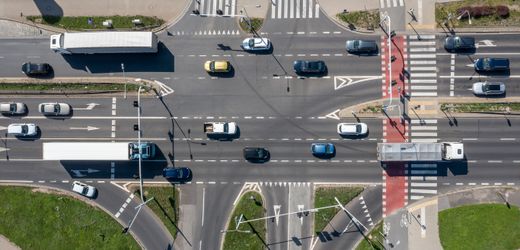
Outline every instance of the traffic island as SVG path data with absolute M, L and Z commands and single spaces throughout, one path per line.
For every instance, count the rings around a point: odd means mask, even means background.
M 342 22 L 342 23 L 346 23 L 348 28 L 352 30 L 369 31 L 374 31 L 378 26 L 380 22 L 380 15 L 379 10 L 354 11 L 350 12 L 349 13 L 346 8 L 342 13 L 336 14 L 336 18 Z
M 263 206 L 264 202 L 260 193 L 254 191 L 250 191 L 243 194 L 233 210 L 232 214 L 229 218 L 227 229 L 220 232 L 225 234 L 223 245 L 223 250 L 248 249 L 264 249 L 268 248 L 266 241 L 266 220 L 261 218 L 266 216 L 266 210 Z M 247 222 L 254 219 L 260 219 L 253 221 Z
M 254 34 L 259 30 L 260 30 L 263 24 L 264 19 L 262 18 L 258 18 L 254 17 L 250 18 L 242 17 L 241 19 L 240 17 L 239 24 L 240 28 L 245 32 L 249 33 Z
M 61 16 L 44 15 L 46 16 L 26 16 L 27 20 L 35 24 L 41 24 L 64 29 L 68 31 L 75 30 L 79 31 L 100 30 L 151 30 L 160 26 L 166 22 L 158 17 L 142 16 L 138 15 L 134 16 Z
M 142 249 L 129 233 L 121 234 L 122 226 L 108 213 L 94 206 L 88 201 L 77 196 L 72 197 L 71 193 L 48 188 L 0 186 L 0 196 L 2 200 L 0 204 L 0 235 L 3 235 L 13 243 L 23 249 L 68 249 L 72 247 L 76 249 Z
M 150 186 L 148 185 L 143 188 L 145 190 L 143 196 L 145 201 L 152 198 L 154 199 L 147 204 L 147 205 L 168 230 L 173 238 L 175 239 L 177 235 L 178 230 L 179 216 L 179 192 L 175 186 L 167 185 L 169 186 Z M 140 197 L 140 194 L 138 185 L 136 185 L 129 188 L 135 189 L 135 193 L 136 197 Z
M 385 249 L 384 244 L 383 245 L 384 240 L 382 223 L 381 222 L 376 225 L 376 227 L 357 245 L 356 250 L 381 250 Z

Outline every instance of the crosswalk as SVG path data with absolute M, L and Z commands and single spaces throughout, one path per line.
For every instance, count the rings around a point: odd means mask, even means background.
M 428 196 L 432 196 L 437 195 L 437 182 L 438 168 L 437 163 L 410 163 L 406 169 L 406 176 L 408 176 L 408 196 L 409 194 L 408 200 L 412 201 L 415 200 L 419 200 Z M 422 143 L 426 143 L 437 142 L 437 119 L 412 119 L 410 123 L 410 134 L 411 142 Z
M 404 7 L 404 0 L 380 0 L 380 7 L 383 8 L 400 7 Z
M 283 19 L 318 18 L 320 14 L 319 7 L 317 0 L 271 0 L 271 19 Z
M 236 0 L 197 0 L 197 1 L 199 8 L 200 13 L 205 14 L 213 15 L 217 15 L 217 10 L 221 10 L 223 15 L 225 16 L 230 15 L 236 15 L 237 7 L 236 8 L 237 5 Z
M 412 97 L 433 97 L 437 96 L 437 77 L 436 56 L 436 44 L 435 35 L 421 35 L 420 41 L 417 36 L 408 36 L 408 55 L 410 62 L 408 71 L 410 74 L 410 82 L 411 87 L 410 91 Z

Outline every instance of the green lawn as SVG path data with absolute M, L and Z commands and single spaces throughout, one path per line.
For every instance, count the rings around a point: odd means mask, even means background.
M 0 91 L 3 90 L 15 91 L 16 90 L 39 91 L 78 91 L 82 90 L 101 91 L 112 91 L 117 92 L 124 91 L 124 84 L 102 83 L 44 83 L 40 84 L 24 83 L 0 83 Z M 140 86 L 133 84 L 127 84 L 127 91 L 137 91 Z
M 379 10 L 371 10 L 369 11 L 356 11 L 344 13 L 340 13 L 336 14 L 337 18 L 344 22 L 352 25 L 357 28 L 373 29 L 377 28 L 380 22 Z
M 65 16 L 62 17 L 58 16 L 26 16 L 27 19 L 33 22 L 63 28 L 67 30 L 105 30 L 109 29 L 102 25 L 103 21 L 112 20 L 113 29 L 149 29 L 160 26 L 165 21 L 156 17 L 140 16 Z M 140 19 L 143 24 L 139 26 L 135 26 L 131 21 L 135 19 Z M 92 18 L 92 24 L 89 24 L 88 19 Z
M 477 205 L 464 206 L 445 210 L 439 213 L 439 232 L 442 246 L 446 250 L 456 250 L 460 249 L 483 250 L 494 249 L 492 250 L 509 249 L 520 249 L 520 208 L 513 206 L 510 208 L 503 204 L 483 204 Z
M 241 29 L 249 33 L 253 33 L 253 29 L 255 31 L 259 31 L 263 24 L 263 19 L 261 18 L 250 18 L 251 26 L 252 29 L 250 29 L 248 22 L 247 22 L 243 19 L 239 22 Z
M 455 16 L 451 20 L 455 28 L 460 27 L 468 27 L 491 26 L 518 26 L 520 23 L 520 13 L 518 10 L 520 7 L 520 2 L 513 0 L 464 0 L 460 1 L 456 1 L 445 3 L 437 3 L 435 13 L 437 23 L 443 23 L 448 18 L 448 12 Z M 459 20 L 456 17 L 458 16 L 457 9 L 464 6 L 482 6 L 484 5 L 488 6 L 505 5 L 509 6 L 510 14 L 509 18 L 503 19 L 496 15 L 477 18 L 472 18 L 472 25 L 469 24 L 467 18 Z
M 337 205 L 337 203 L 333 197 L 337 197 L 340 201 L 344 205 L 348 203 L 362 192 L 364 188 L 362 187 L 318 187 L 315 192 L 315 196 L 314 207 L 316 208 L 328 206 L 333 205 Z M 334 208 L 324 209 L 320 210 L 314 214 L 314 231 L 319 232 L 324 229 L 329 222 L 336 214 L 341 208 L 337 207 L 338 208 Z
M 122 226 L 103 211 L 71 197 L 32 191 L 33 188 L 0 186 L 0 234 L 6 236 L 9 240 L 23 249 L 50 249 L 57 250 L 62 249 L 66 250 L 73 249 L 141 249 L 130 234 L 122 234 Z
M 179 194 L 174 186 L 165 187 L 153 186 L 144 186 L 144 196 L 145 200 L 146 200 L 152 197 L 155 198 L 147 204 L 163 223 L 168 229 L 172 236 L 175 238 L 177 233 L 178 220 L 179 202 Z M 136 196 L 140 197 L 139 190 L 136 191 Z
M 359 245 L 356 248 L 356 250 L 385 250 L 384 246 L 380 243 L 384 243 L 384 239 L 382 235 L 381 236 L 382 230 L 382 223 L 379 223 L 369 234 L 365 239 L 361 241 Z
M 453 104 L 449 103 L 445 103 L 441 105 L 441 110 L 453 112 L 505 112 L 509 106 L 510 111 L 520 111 L 520 103 L 457 103 Z
M 249 223 L 242 223 L 238 229 L 242 231 L 250 231 L 249 233 L 245 232 L 226 232 L 224 242 L 223 250 L 240 250 L 244 249 L 251 250 L 256 250 L 265 249 L 266 231 L 266 220 L 261 220 Z M 258 193 L 250 191 L 242 195 L 241 199 L 234 209 L 230 221 L 229 226 L 227 230 L 235 230 L 236 226 L 235 219 L 240 217 L 240 213 L 244 215 L 243 220 L 247 220 L 264 217 L 266 212 L 263 206 L 261 197 Z M 251 195 L 255 197 L 255 201 L 250 199 Z M 219 248 L 214 245 L 215 250 Z

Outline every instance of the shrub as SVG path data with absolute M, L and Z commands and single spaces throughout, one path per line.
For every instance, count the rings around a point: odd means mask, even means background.
M 508 6 L 501 5 L 497 5 L 499 6 L 496 6 L 496 14 L 501 17 L 503 18 L 507 18 L 509 15 L 509 10 Z

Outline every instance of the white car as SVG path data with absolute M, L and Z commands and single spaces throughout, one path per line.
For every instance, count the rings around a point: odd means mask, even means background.
M 271 43 L 269 39 L 267 38 L 251 37 L 253 38 L 247 38 L 243 40 L 242 44 L 242 48 L 245 50 L 257 51 L 266 50 L 270 50 L 271 48 Z
M 87 197 L 92 198 L 95 196 L 97 191 L 95 187 L 82 183 L 78 181 L 74 181 L 72 187 L 72 191 L 73 191 L 79 194 Z
M 43 114 L 44 115 L 69 115 L 71 110 L 70 105 L 65 103 L 59 103 L 55 102 L 57 103 L 43 103 L 39 104 L 38 108 L 39 112 Z
M 0 103 L 0 113 L 11 115 L 18 114 L 25 114 L 26 112 L 26 107 L 24 103 L 16 102 L 4 102 Z
M 359 136 L 366 135 L 368 132 L 368 126 L 364 123 L 339 123 L 337 126 L 337 130 L 338 134 L 342 135 Z
M 501 95 L 505 93 L 505 84 L 500 82 L 477 82 L 473 84 L 472 89 L 474 94 L 477 95 Z
M 8 125 L 7 132 L 8 134 L 16 136 L 33 136 L 37 134 L 37 128 L 35 124 L 29 123 L 30 124 L 23 123 L 19 123 L 17 124 L 12 124 Z

